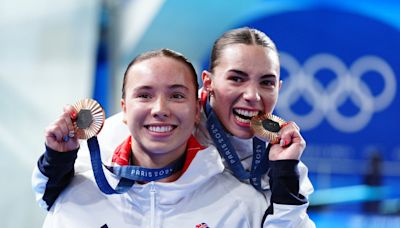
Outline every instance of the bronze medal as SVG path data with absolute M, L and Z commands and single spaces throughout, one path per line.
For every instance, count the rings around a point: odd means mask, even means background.
M 284 120 L 274 115 L 270 114 L 262 114 L 264 115 L 259 115 L 252 118 L 251 121 L 251 126 L 253 130 L 255 135 L 259 138 L 263 140 L 265 140 L 272 144 L 276 144 L 280 142 L 279 141 L 278 132 L 280 131 L 281 127 L 285 122 Z
M 105 113 L 103 109 L 100 104 L 96 101 L 92 99 L 87 98 L 79 101 L 75 104 L 73 106 L 77 114 L 77 118 L 74 122 L 75 133 L 79 139 L 88 139 L 92 137 L 97 135 L 101 130 L 105 120 Z

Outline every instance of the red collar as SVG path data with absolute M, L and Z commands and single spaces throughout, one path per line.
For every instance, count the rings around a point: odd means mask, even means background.
M 130 136 L 125 140 L 118 146 L 114 152 L 112 159 L 112 162 L 121 166 L 129 165 L 129 162 L 131 154 L 131 143 L 132 137 Z M 196 155 L 199 151 L 204 149 L 205 147 L 201 146 L 194 137 L 195 136 L 191 136 L 188 141 L 187 146 L 186 157 L 184 166 L 182 171 L 182 175 L 185 172 Z

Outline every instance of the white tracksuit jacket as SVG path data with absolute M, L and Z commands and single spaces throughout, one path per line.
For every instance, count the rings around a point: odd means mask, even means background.
M 312 185 L 307 175 L 307 167 L 301 162 L 284 162 L 272 162 L 271 167 L 271 172 L 263 177 L 262 185 L 264 189 L 264 200 L 267 205 L 268 209 L 262 217 L 263 221 L 263 227 L 315 227 L 315 225 L 309 218 L 307 214 L 308 201 L 308 197 L 313 191 Z M 57 162 L 60 167 L 65 165 L 64 158 L 56 159 L 52 158 L 52 161 L 39 162 L 33 174 L 32 181 L 37 200 L 42 207 L 48 209 L 49 213 L 45 226 L 53 219 L 54 214 L 64 203 L 60 204 L 67 194 L 71 194 L 73 188 L 69 187 L 59 197 L 59 194 L 69 183 L 75 171 L 78 177 L 73 180 L 72 186 L 84 177 L 89 178 L 91 172 L 86 172 L 91 169 L 89 154 L 87 147 L 83 141 L 75 165 L 75 170 L 65 170 L 64 173 L 60 173 L 61 167 L 57 171 L 51 174 L 54 170 L 50 169 L 45 171 L 40 167 L 44 164 Z M 120 113 L 107 119 L 105 124 L 98 137 L 102 154 L 102 161 L 109 161 L 112 153 L 119 143 L 129 135 L 129 131 L 122 122 L 122 115 Z M 252 140 L 242 140 L 235 137 L 230 138 L 245 168 L 247 169 L 251 166 Z M 211 142 L 203 124 L 195 135 L 203 145 Z M 215 212 L 221 210 L 208 209 L 201 214 L 208 215 L 221 215 Z M 207 184 L 208 191 L 212 195 L 217 195 L 221 193 Z M 233 177 L 225 173 L 220 175 L 224 176 L 226 183 L 230 183 Z M 142 191 L 148 193 L 151 183 L 141 187 Z M 228 211 L 234 210 L 237 206 L 230 208 L 232 204 L 224 204 Z M 67 155 L 59 152 L 57 157 L 64 156 L 75 156 L 71 162 L 75 161 L 76 155 Z M 97 189 L 93 181 L 86 180 L 85 183 L 91 183 L 92 187 Z M 255 195 L 253 189 L 246 188 L 251 194 L 250 198 Z M 206 222 L 210 227 L 222 227 L 208 224 L 206 220 L 197 222 L 199 223 Z M 239 224 L 230 227 L 246 227 Z M 256 221 L 252 227 L 259 227 Z M 169 218 L 163 217 L 165 222 L 170 220 Z M 147 227 L 144 223 L 137 227 Z M 52 205 L 57 198 L 57 202 L 54 207 Z M 171 210 L 178 205 L 171 205 Z M 112 196 L 114 199 L 122 196 Z M 169 227 L 166 222 L 163 227 Z M 269 182 L 273 183 L 271 189 Z M 216 204 L 222 208 L 222 204 Z M 161 183 L 154 183 L 157 186 Z M 171 215 L 171 219 L 176 217 Z M 187 227 L 181 226 L 178 222 L 179 227 Z M 214 177 L 209 180 L 215 180 Z M 215 182 L 218 186 L 220 183 Z M 194 175 L 190 173 L 186 175 Z
M 142 185 L 136 184 L 126 193 L 122 194 L 106 195 L 101 192 L 96 184 L 91 170 L 75 175 L 71 182 L 58 197 L 48 214 L 43 227 L 82 227 L 86 228 L 97 227 L 121 228 L 126 227 L 192 227 L 204 223 L 211 227 L 260 227 L 263 216 L 267 208 L 267 202 L 263 195 L 249 185 L 240 182 L 228 172 L 224 172 L 224 166 L 217 150 L 212 146 L 198 152 L 183 175 L 176 181 L 168 183 L 152 182 Z M 118 179 L 105 169 L 106 175 L 111 185 L 117 185 Z M 39 174 L 38 179 L 42 178 Z

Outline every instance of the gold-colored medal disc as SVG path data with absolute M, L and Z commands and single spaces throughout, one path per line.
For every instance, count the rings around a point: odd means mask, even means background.
M 276 116 L 271 114 L 262 114 L 264 115 L 259 115 L 252 118 L 251 121 L 251 126 L 253 130 L 255 135 L 259 138 L 267 141 L 272 144 L 276 144 L 280 142 L 279 141 L 278 132 L 280 131 L 281 127 L 285 122 L 284 120 L 279 117 Z
M 74 122 L 75 133 L 79 139 L 88 139 L 98 134 L 102 128 L 105 120 L 105 113 L 103 109 L 100 104 L 96 101 L 92 99 L 87 98 L 79 101 L 75 104 L 73 106 L 76 112 L 77 116 Z

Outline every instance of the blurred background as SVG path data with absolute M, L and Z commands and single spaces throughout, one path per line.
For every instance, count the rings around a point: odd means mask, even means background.
M 388 227 L 400 227 L 400 143 L 396 135 L 400 126 L 398 118 L 400 107 L 399 85 L 400 61 L 400 2 L 396 0 L 337 1 L 333 0 L 219 0 L 186 1 L 172 0 L 88 0 L 84 1 L 72 0 L 1 0 L 0 8 L 0 174 L 2 185 L 0 189 L 0 213 L 2 227 L 41 227 L 45 213 L 35 202 L 30 179 L 32 170 L 44 148 L 44 128 L 60 114 L 65 104 L 74 104 L 78 99 L 89 97 L 97 99 L 106 110 L 107 116 L 119 112 L 120 89 L 124 70 L 131 59 L 141 52 L 166 47 L 181 52 L 191 59 L 200 75 L 202 69 L 207 69 L 210 50 L 215 39 L 228 29 L 244 26 L 255 27 L 265 32 L 275 41 L 281 54 L 281 76 L 284 81 L 276 113 L 284 118 L 298 123 L 307 142 L 307 147 L 302 159 L 308 167 L 315 191 L 310 200 L 309 214 L 319 227 Z

